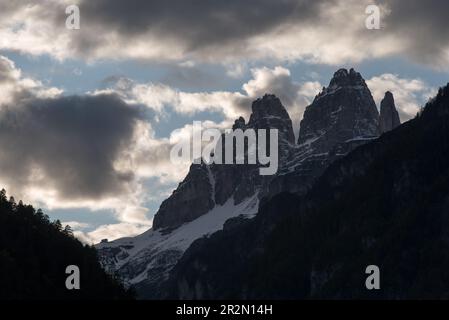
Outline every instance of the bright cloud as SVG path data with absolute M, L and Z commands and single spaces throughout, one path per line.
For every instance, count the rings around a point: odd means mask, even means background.
M 242 92 L 215 91 L 211 92 L 184 92 L 165 85 L 151 83 L 147 84 L 138 84 L 129 79 L 118 78 L 112 87 L 97 91 L 93 94 L 118 93 L 126 102 L 143 104 L 161 115 L 171 111 L 186 115 L 192 115 L 207 111 L 220 112 L 225 118 L 226 123 L 230 123 L 240 116 L 249 117 L 251 102 L 267 93 L 272 93 L 279 97 L 289 112 L 295 124 L 298 126 L 305 108 L 323 86 L 317 81 L 298 82 L 294 81 L 289 70 L 279 65 L 271 69 L 266 67 L 251 69 L 252 79 L 242 85 Z
M 391 74 L 385 74 L 374 77 L 367 81 L 368 85 L 377 104 L 379 105 L 384 96 L 386 91 L 391 91 L 393 94 L 395 99 L 395 103 L 402 121 L 406 121 L 416 116 L 418 112 L 427 100 L 436 94 L 436 89 L 429 86 L 423 81 L 419 79 L 413 79 L 401 78 L 397 75 Z

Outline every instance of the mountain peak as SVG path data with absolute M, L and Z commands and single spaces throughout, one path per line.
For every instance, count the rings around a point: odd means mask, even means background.
M 396 108 L 393 94 L 389 90 L 385 94 L 384 98 L 381 102 L 380 109 L 380 121 L 379 121 L 381 133 L 385 133 L 394 129 L 400 125 L 400 120 L 398 112 Z
M 279 129 L 279 136 L 280 140 L 285 140 L 293 144 L 295 139 L 291 120 L 289 115 L 279 98 L 272 94 L 265 94 L 263 97 L 256 100 L 252 103 L 252 112 L 247 127 L 254 129 Z
M 352 68 L 348 71 L 349 70 L 343 68 L 335 72 L 333 77 L 330 82 L 329 88 L 341 87 L 350 86 L 358 86 L 358 85 L 366 87 L 366 84 L 363 78 L 359 72 L 357 72 Z
M 392 92 L 388 91 L 385 93 L 384 99 L 393 100 L 394 103 L 394 97 Z
M 272 94 L 266 94 L 261 98 L 259 98 L 252 103 L 252 113 L 251 117 L 256 117 L 279 116 L 285 118 L 289 117 L 288 113 L 282 104 L 279 98 Z
M 330 150 L 333 146 L 339 143 L 355 139 L 361 139 L 378 136 L 379 132 L 379 114 L 377 108 L 370 91 L 361 75 L 353 69 L 339 69 L 334 75 L 330 82 L 329 87 L 323 89 L 321 93 L 317 95 L 312 104 L 306 108 L 303 119 L 301 122 L 298 144 L 313 143 L 323 145 L 319 148 L 324 152 Z

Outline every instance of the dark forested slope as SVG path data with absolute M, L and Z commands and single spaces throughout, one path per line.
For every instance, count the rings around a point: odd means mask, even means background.
M 40 210 L 36 211 L 33 207 L 7 200 L 4 189 L 0 194 L 0 299 L 107 299 L 132 298 L 132 294 L 124 289 L 120 283 L 105 273 L 98 262 L 95 248 L 84 245 L 73 237 L 70 228 L 63 229 L 59 221 L 51 222 Z M 80 290 L 68 290 L 65 285 L 66 279 L 70 274 L 65 274 L 66 268 L 69 264 L 79 266 L 80 274 Z

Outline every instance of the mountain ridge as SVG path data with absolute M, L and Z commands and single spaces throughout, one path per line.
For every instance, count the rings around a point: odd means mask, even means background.
M 197 240 L 187 251 L 173 270 L 167 285 L 168 297 L 182 299 L 419 299 L 447 298 L 449 278 L 446 271 L 449 266 L 449 230 L 447 226 L 449 209 L 449 139 L 449 85 L 439 90 L 438 94 L 416 118 L 383 135 L 378 139 L 362 146 L 330 165 L 306 195 L 300 196 L 282 192 L 261 205 L 258 215 L 250 222 L 230 229 L 219 231 L 207 239 Z M 365 290 L 366 267 L 374 264 L 381 269 L 381 290 Z
M 140 282 L 140 293 L 146 297 L 155 297 L 161 289 L 159 284 L 166 280 L 170 271 L 194 239 L 187 237 L 184 243 L 165 249 L 166 253 L 152 250 L 158 246 L 157 241 L 170 241 L 170 237 L 176 238 L 178 233 L 189 224 L 195 225 L 197 220 L 212 214 L 215 209 L 225 205 L 229 206 L 228 218 L 232 218 L 226 226 L 243 223 L 246 219 L 254 217 L 260 200 L 269 198 L 285 190 L 301 194 L 305 193 L 313 182 L 330 163 L 342 157 L 355 148 L 379 136 L 379 114 L 368 87 L 360 74 L 352 70 L 341 69 L 335 73 L 328 87 L 324 89 L 306 109 L 299 138 L 296 145 L 291 120 L 285 108 L 277 97 L 267 94 L 252 103 L 252 113 L 247 124 L 242 116 L 234 122 L 233 129 L 279 129 L 279 172 L 274 176 L 259 176 L 258 165 L 242 165 L 192 164 L 188 174 L 171 196 L 163 202 L 154 220 L 154 227 L 143 235 L 97 245 L 101 256 L 102 262 L 106 269 L 121 276 L 129 284 L 138 287 Z M 253 207 L 247 212 L 238 211 L 239 205 L 248 201 L 253 202 Z M 226 225 L 224 220 L 221 226 L 210 230 L 203 230 L 198 236 L 203 237 L 219 230 Z M 140 242 L 144 235 L 148 236 L 146 248 Z M 158 265 L 153 271 L 146 268 L 154 263 Z M 166 261 L 165 268 L 154 261 Z M 301 134 L 310 136 L 301 141 Z

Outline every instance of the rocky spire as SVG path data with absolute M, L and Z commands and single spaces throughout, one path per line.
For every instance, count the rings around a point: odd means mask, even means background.
M 341 69 L 334 73 L 334 75 L 330 82 L 329 88 L 359 86 L 367 87 L 365 82 L 363 78 L 360 73 L 356 72 L 352 67 L 349 71 L 346 69 Z
M 334 145 L 351 139 L 360 138 L 374 137 L 379 135 L 379 115 L 377 108 L 370 91 L 361 75 L 353 69 L 348 70 L 344 69 L 340 69 L 334 75 L 330 82 L 329 86 L 322 91 L 306 109 L 303 120 L 301 122 L 298 144 L 313 143 L 325 152 L 329 151 Z
M 380 105 L 380 129 L 381 133 L 384 133 L 393 130 L 401 124 L 398 112 L 395 106 L 394 98 L 392 93 L 388 91 L 385 94 L 385 96 Z
M 294 144 L 295 139 L 291 120 L 289 115 L 279 99 L 275 95 L 267 94 L 253 102 L 252 107 L 252 112 L 248 124 L 248 128 L 259 129 L 279 129 L 279 139 Z

